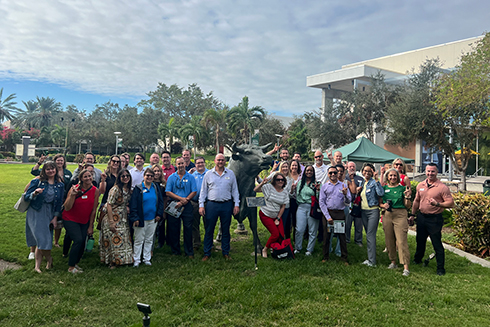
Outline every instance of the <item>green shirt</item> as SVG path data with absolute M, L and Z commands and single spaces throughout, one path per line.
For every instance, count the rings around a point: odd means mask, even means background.
M 392 208 L 397 209 L 406 209 L 405 205 L 404 204 L 404 200 L 405 194 L 404 196 L 405 187 L 401 185 L 399 185 L 395 187 L 389 187 L 388 185 L 384 185 L 383 187 L 385 191 L 385 193 L 383 197 L 383 202 L 386 204 L 387 200 L 391 200 L 393 205 L 392 204 Z
M 299 191 L 301 183 L 302 182 L 298 182 L 296 191 L 297 193 L 297 197 L 296 199 L 298 204 L 302 204 L 307 203 L 311 204 L 311 196 L 315 196 L 315 192 L 305 181 L 305 184 L 300 193 Z

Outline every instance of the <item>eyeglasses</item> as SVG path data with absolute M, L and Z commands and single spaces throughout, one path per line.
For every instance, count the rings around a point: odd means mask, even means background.
M 121 175 L 121 179 L 126 178 L 130 178 L 130 175 Z
M 403 164 L 401 163 L 395 163 L 394 165 L 395 167 L 399 166 L 403 166 Z
M 280 179 L 276 179 L 277 182 L 284 182 L 285 180 L 281 178 Z
M 329 175 L 335 175 L 339 173 L 334 171 L 332 172 L 328 172 Z

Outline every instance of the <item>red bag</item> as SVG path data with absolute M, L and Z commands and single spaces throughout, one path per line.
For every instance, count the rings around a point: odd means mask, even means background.
M 271 252 L 272 250 L 271 256 L 275 259 L 294 259 L 294 254 L 292 245 L 290 239 L 285 239 L 280 243 L 276 242 L 271 244 Z

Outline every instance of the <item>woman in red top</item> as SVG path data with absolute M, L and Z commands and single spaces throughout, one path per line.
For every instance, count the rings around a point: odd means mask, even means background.
M 79 176 L 79 184 L 73 185 L 68 194 L 64 206 L 63 218 L 66 231 L 73 243 L 69 256 L 69 267 L 68 271 L 72 273 L 80 273 L 82 271 L 78 264 L 84 252 L 86 236 L 93 234 L 93 226 L 97 205 L 98 207 L 99 191 L 92 183 L 93 175 L 88 169 L 83 169 Z

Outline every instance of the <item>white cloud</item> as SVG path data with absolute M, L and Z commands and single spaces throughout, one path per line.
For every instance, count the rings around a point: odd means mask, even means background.
M 435 1 L 428 3 L 424 1 L 399 2 L 389 1 L 355 1 L 341 4 L 333 1 L 211 1 L 93 1 L 0 1 L 0 31 L 0 78 L 28 79 L 60 84 L 72 89 L 112 96 L 140 96 L 156 88 L 158 82 L 183 85 L 198 83 L 205 92 L 213 91 L 215 95 L 229 105 L 235 105 L 245 94 L 250 97 L 251 103 L 281 114 L 290 114 L 316 109 L 320 104 L 320 91 L 306 88 L 306 76 L 340 68 L 344 64 L 479 35 L 485 31 L 489 4 L 479 1 Z

